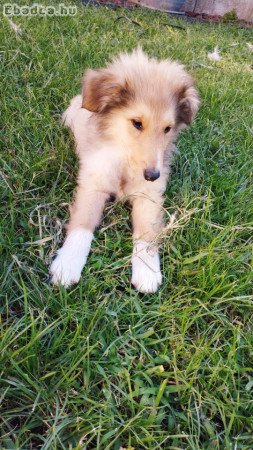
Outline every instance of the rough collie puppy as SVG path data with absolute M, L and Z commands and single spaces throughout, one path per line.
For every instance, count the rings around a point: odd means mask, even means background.
M 53 262 L 50 269 L 53 283 L 67 286 L 78 282 L 89 253 L 95 228 L 99 225 L 105 203 L 112 194 L 119 200 L 127 199 L 131 203 L 132 209 L 133 238 L 132 269 L 132 283 L 139 292 L 150 293 L 156 291 L 162 281 L 158 249 L 158 237 L 163 228 L 163 197 L 170 169 L 170 162 L 174 147 L 173 143 L 181 129 L 192 122 L 199 106 L 199 98 L 192 79 L 180 64 L 168 60 L 158 61 L 150 58 L 139 48 L 130 54 L 121 54 L 105 68 L 94 70 L 88 69 L 84 75 L 82 94 L 73 98 L 63 116 L 63 121 L 73 132 L 76 144 L 76 151 L 80 161 L 77 190 L 71 210 L 66 239 Z

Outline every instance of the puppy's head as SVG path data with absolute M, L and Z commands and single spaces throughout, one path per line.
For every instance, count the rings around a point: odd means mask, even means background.
M 164 160 L 164 154 L 170 143 L 174 141 L 179 131 L 192 123 L 199 106 L 199 98 L 193 80 L 180 64 L 168 60 L 158 61 L 147 57 L 140 48 L 129 54 L 122 54 L 104 69 L 88 70 L 83 78 L 83 107 L 97 114 L 98 123 L 103 133 L 112 140 L 124 151 L 129 163 L 142 172 L 146 180 L 153 181 L 159 178 Z

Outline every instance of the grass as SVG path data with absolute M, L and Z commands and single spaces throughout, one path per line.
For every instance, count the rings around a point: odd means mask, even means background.
M 4 133 L 4 142 L 1 148 L 1 275 L 0 382 L 1 422 L 0 449 L 102 449 L 200 449 L 253 449 L 253 419 L 252 248 L 253 212 L 251 167 L 252 149 L 252 55 L 245 43 L 252 41 L 252 30 L 224 24 L 191 23 L 157 12 L 139 9 L 128 11 L 79 6 L 77 16 L 64 18 L 14 17 L 13 21 L 22 28 L 23 34 L 17 37 L 4 17 L 1 30 L 1 122 Z M 108 204 L 81 282 L 69 291 L 53 288 L 49 284 L 48 265 L 63 236 L 63 227 L 68 218 L 68 207 L 75 185 L 76 163 L 71 135 L 59 124 L 59 117 L 73 95 L 78 92 L 80 77 L 86 67 L 99 67 L 119 51 L 133 49 L 139 42 L 150 55 L 179 59 L 194 74 L 202 99 L 202 107 L 193 127 L 182 134 L 166 196 L 165 209 L 168 225 L 162 249 L 163 285 L 158 294 L 141 296 L 130 287 L 131 228 L 128 211 L 122 205 Z M 223 60 L 216 63 L 209 61 L 206 54 L 219 45 Z M 140 25 L 125 19 L 125 14 Z

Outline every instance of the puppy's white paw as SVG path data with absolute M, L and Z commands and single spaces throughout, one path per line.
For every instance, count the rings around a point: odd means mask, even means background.
M 131 282 L 137 290 L 143 293 L 151 293 L 156 292 L 158 288 L 162 282 L 162 276 L 160 270 L 160 263 L 158 250 L 150 248 L 150 243 L 141 240 L 137 240 L 134 245 L 132 259 L 132 278 Z
M 77 229 L 70 232 L 62 248 L 58 250 L 57 255 L 50 268 L 50 272 L 52 276 L 52 283 L 67 287 L 79 281 L 81 274 L 81 272 L 86 262 L 90 249 L 93 234 L 91 231 L 83 229 Z
M 52 283 L 60 285 L 67 287 L 78 282 L 80 278 L 82 270 L 84 266 L 86 261 L 82 257 L 78 258 L 74 256 L 63 246 L 57 253 L 56 257 L 52 263 L 50 270 L 52 277 Z

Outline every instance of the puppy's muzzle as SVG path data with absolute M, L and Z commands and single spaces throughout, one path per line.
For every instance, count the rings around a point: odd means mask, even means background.
M 144 172 L 144 178 L 148 181 L 152 181 L 152 182 L 159 178 L 160 176 L 160 171 L 155 169 L 145 169 Z

